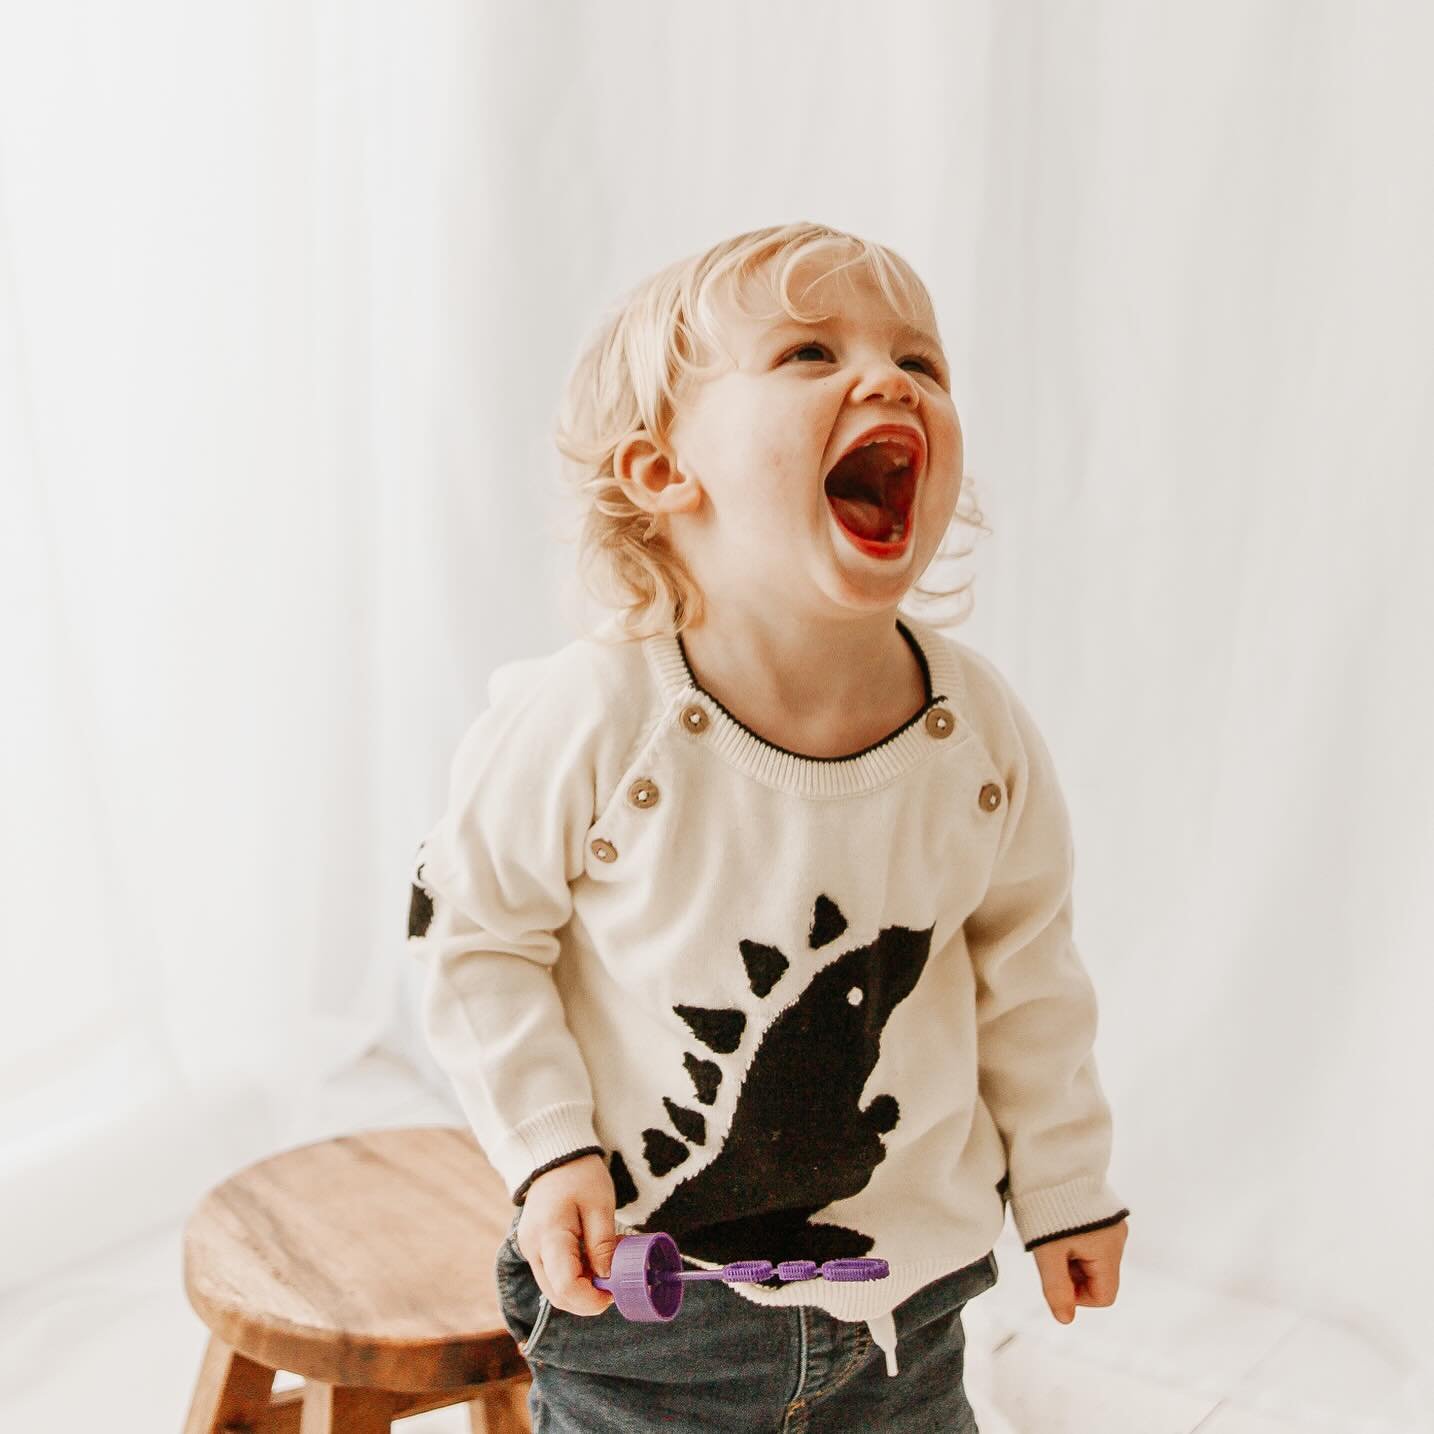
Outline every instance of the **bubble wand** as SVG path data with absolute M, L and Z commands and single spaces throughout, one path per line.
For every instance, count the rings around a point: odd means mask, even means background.
M 657 1232 L 621 1237 L 614 1253 L 610 1276 L 593 1278 L 593 1286 L 610 1292 L 620 1313 L 628 1320 L 649 1322 L 672 1320 L 681 1309 L 686 1283 L 717 1280 L 729 1283 L 758 1283 L 776 1277 L 786 1283 L 820 1278 L 830 1281 L 866 1281 L 885 1278 L 890 1274 L 887 1261 L 875 1258 L 831 1259 L 820 1265 L 808 1260 L 785 1261 L 774 1267 L 769 1260 L 734 1261 L 717 1270 L 684 1271 L 676 1243 L 667 1233 Z

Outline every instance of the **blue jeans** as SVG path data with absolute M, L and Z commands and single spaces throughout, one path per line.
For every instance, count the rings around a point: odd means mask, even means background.
M 730 1431 L 734 1434 L 979 1434 L 962 1385 L 965 1337 L 960 1315 L 966 1303 L 995 1284 L 999 1274 L 994 1252 L 917 1290 L 894 1310 L 899 1374 L 892 1378 L 864 1322 L 841 1321 L 814 1307 L 757 1306 L 719 1281 L 689 1283 L 678 1316 L 664 1323 L 630 1323 L 611 1305 L 599 1316 L 579 1316 L 552 1306 L 514 1242 L 517 1216 L 495 1260 L 501 1314 L 532 1370 L 529 1409 L 534 1434 L 636 1434 L 648 1430 Z

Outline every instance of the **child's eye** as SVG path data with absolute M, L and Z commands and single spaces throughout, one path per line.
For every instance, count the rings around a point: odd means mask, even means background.
M 941 367 L 935 360 L 923 355 L 912 355 L 909 360 L 903 360 L 903 362 L 912 361 L 919 363 L 924 367 L 930 376 L 939 380 L 941 376 Z
M 935 360 L 924 355 L 913 354 L 902 360 L 902 363 L 913 362 L 921 364 L 925 369 L 929 376 L 939 381 L 941 377 L 941 367 Z M 829 350 L 823 345 L 815 343 L 810 343 L 801 346 L 787 354 L 786 358 L 791 359 L 810 350 L 814 350 L 824 354 L 830 354 Z

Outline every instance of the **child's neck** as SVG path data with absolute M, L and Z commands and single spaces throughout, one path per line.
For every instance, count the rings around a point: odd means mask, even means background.
M 835 624 L 822 632 L 773 628 L 757 622 L 709 620 L 682 633 L 682 643 L 695 680 L 748 728 L 775 746 L 813 757 L 846 756 L 875 744 L 920 711 L 925 701 L 925 684 L 919 660 L 896 628 L 894 614 L 884 613 L 865 620 Z

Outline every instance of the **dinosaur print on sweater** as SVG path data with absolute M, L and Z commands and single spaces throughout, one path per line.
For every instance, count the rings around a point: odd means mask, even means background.
M 892 1011 L 914 990 L 929 957 L 932 932 L 892 925 L 867 945 L 850 950 L 819 971 L 767 1027 L 744 1075 L 730 1128 L 715 1159 L 674 1188 L 644 1219 L 643 1228 L 670 1233 L 686 1253 L 711 1262 L 756 1258 L 827 1260 L 863 1256 L 873 1245 L 872 1236 L 843 1226 L 811 1220 L 816 1212 L 863 1189 L 886 1154 L 882 1138 L 901 1118 L 897 1100 L 880 1093 L 862 1107 L 861 1094 L 879 1058 L 881 1036 Z M 643 1131 L 643 1157 L 653 1176 L 661 1176 L 685 1162 L 708 1138 L 703 1114 L 666 1097 L 663 1101 L 673 1126 L 688 1144 L 656 1126 Z M 702 1043 L 720 1056 L 737 1050 L 747 1023 L 744 1012 L 677 1005 L 675 1009 Z M 752 993 L 764 998 L 791 964 L 775 947 L 744 940 L 739 944 Z M 815 951 L 844 934 L 848 924 L 836 904 L 823 894 L 816 901 L 807 944 Z M 700 1103 L 712 1105 L 722 1076 L 720 1065 L 689 1053 L 684 1060 Z M 613 1152 L 610 1163 L 619 1209 L 635 1200 L 639 1192 L 621 1152 Z

